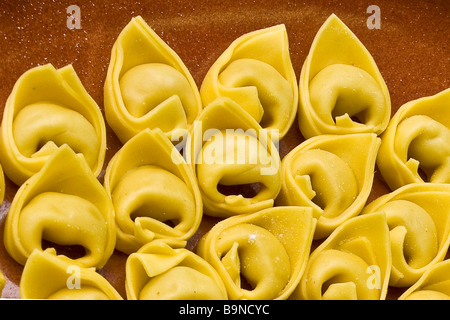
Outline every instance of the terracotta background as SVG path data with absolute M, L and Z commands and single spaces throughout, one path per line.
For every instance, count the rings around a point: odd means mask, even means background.
M 297 77 L 316 32 L 330 14 L 335 13 L 357 36 L 372 54 L 390 90 L 393 113 L 403 104 L 411 100 L 437 93 L 450 87 L 450 0 L 427 1 L 409 0 L 332 1 L 328 0 L 304 1 L 280 1 L 276 0 L 252 1 L 155 1 L 83 1 L 79 0 L 61 1 L 14 1 L 2 0 L 0 4 L 0 103 L 2 116 L 4 105 L 16 81 L 24 71 L 36 66 L 51 63 L 58 68 L 72 63 L 85 87 L 103 110 L 103 87 L 113 43 L 120 32 L 133 16 L 141 15 L 163 40 L 176 51 L 188 68 L 199 86 L 209 67 L 234 39 L 247 32 L 281 23 L 285 24 L 288 32 L 292 61 Z M 17 188 L 6 177 L 6 193 L 4 201 L 0 208 L 0 269 L 6 277 L 6 285 L 2 293 L 2 298 L 20 298 L 18 289 L 22 267 L 9 257 L 3 245 L 3 230 L 7 212 Z M 124 277 L 126 255 L 116 251 L 108 263 L 100 272 L 125 298 Z M 281 157 L 303 140 L 295 122 L 288 135 L 280 143 Z M 66 23 L 68 15 L 65 9 L 74 3 L 81 8 L 81 29 L 68 29 Z M 378 5 L 381 10 L 381 29 L 367 29 L 366 22 L 370 14 L 366 12 L 368 5 Z M 119 141 L 108 127 L 108 148 L 105 166 L 120 146 Z M 369 201 L 389 191 L 377 172 Z M 194 249 L 198 238 L 216 221 L 206 217 L 198 233 L 188 244 L 189 248 Z M 397 297 L 401 290 L 391 289 L 387 294 L 390 299 Z

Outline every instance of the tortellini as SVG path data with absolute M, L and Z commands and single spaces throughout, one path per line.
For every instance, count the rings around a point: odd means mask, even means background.
M 230 97 L 244 109 L 264 128 L 278 130 L 280 140 L 286 134 L 294 121 L 298 107 L 298 90 L 296 78 L 290 58 L 288 39 L 285 26 L 281 24 L 272 27 L 250 32 L 236 39 L 222 54 L 211 67 L 203 80 L 200 90 L 201 97 L 204 105 L 208 105 L 218 97 Z
M 383 211 L 371 214 L 353 217 L 342 224 L 322 243 L 313 251 L 309 258 L 308 263 L 300 284 L 292 296 L 291 299 L 314 300 L 382 300 L 386 298 L 389 278 L 392 263 L 389 242 L 389 232 Z
M 68 300 L 124 300 L 113 286 L 93 268 L 82 268 L 69 262 L 57 255 L 55 251 L 50 248 L 44 251 L 34 250 L 29 257 L 24 267 L 20 283 L 20 296 L 24 299 L 45 299 Z
M 326 21 L 317 33 L 301 71 L 299 82 L 299 104 L 298 115 L 299 127 L 303 136 L 307 138 L 323 134 L 374 133 L 378 135 L 384 131 L 388 124 L 391 112 L 391 105 L 389 92 L 380 72 L 372 56 L 360 41 L 352 32 L 334 13 Z
M 382 196 L 373 201 L 364 208 L 363 214 L 379 211 L 385 212 L 390 230 L 390 242 L 392 254 L 392 270 L 390 280 L 390 286 L 401 287 L 413 285 L 430 266 L 444 259 L 450 244 L 450 184 L 416 183 L 409 184 L 390 193 Z
M 399 300 L 450 300 L 450 260 L 445 260 L 434 265 L 427 269 L 426 271 L 417 282 L 405 291 L 399 298 Z
M 228 217 L 233 215 L 254 212 L 265 208 L 272 207 L 281 187 L 280 158 L 278 151 L 267 130 L 261 128 L 252 117 L 229 98 L 218 98 L 204 109 L 192 131 L 186 145 L 186 158 L 193 167 L 202 196 L 205 214 L 220 217 Z M 241 189 L 237 195 L 235 188 L 230 195 L 228 191 L 230 186 Z
M 230 217 L 219 222 L 210 229 L 200 240 L 197 247 L 197 252 L 216 269 L 223 280 L 227 289 L 229 298 L 234 300 L 241 299 L 287 299 L 297 286 L 303 273 L 310 252 L 316 221 L 312 216 L 312 208 L 291 206 L 293 207 L 275 207 L 262 210 L 254 213 Z
M 41 170 L 30 178 L 19 188 L 12 202 L 6 218 L 4 237 L 4 244 L 10 256 L 23 266 L 30 254 L 36 249 L 43 251 L 44 242 L 48 242 L 50 247 L 61 248 L 65 253 L 60 255 L 64 260 L 82 267 L 91 267 L 100 268 L 104 266 L 113 252 L 116 240 L 113 208 L 111 200 L 101 184 L 93 174 L 83 157 L 74 153 L 70 147 L 63 145 L 50 157 Z M 71 256 L 71 249 L 82 247 L 81 253 L 76 250 Z M 67 248 L 67 256 L 63 248 Z
M 432 182 L 437 183 L 450 183 L 450 88 L 432 96 L 418 99 L 409 102 L 400 107 L 390 122 L 388 127 L 382 136 L 382 143 L 378 154 L 377 165 L 384 179 L 389 186 L 393 190 L 410 183 Z
M 99 175 L 103 166 L 106 149 L 106 131 L 103 116 L 98 106 L 85 90 L 73 67 L 69 65 L 57 70 L 50 64 L 31 68 L 21 76 L 16 83 L 9 97 L 5 106 L 0 134 L 0 150 L 2 165 L 6 175 L 19 186 L 42 168 L 49 157 L 63 144 L 69 145 L 75 152 L 83 155 L 95 176 Z
M 18 79 L 6 102 L 0 132 L 0 205 L 5 195 L 5 175 L 18 187 L 4 222 L 3 243 L 8 255 L 21 266 L 20 297 L 26 299 L 135 300 L 377 300 L 389 299 L 388 288 L 405 288 L 398 300 L 450 299 L 450 202 L 450 88 L 434 95 L 405 103 L 392 118 L 390 94 L 377 64 L 360 39 L 333 13 L 318 30 L 301 70 L 298 83 L 291 59 L 286 26 L 281 24 L 246 33 L 231 43 L 208 69 L 200 87 L 176 52 L 139 16 L 132 18 L 119 34 L 113 46 L 103 89 L 104 111 L 87 92 L 71 64 L 59 69 L 49 64 L 30 69 Z M 120 250 L 125 293 L 121 295 L 108 280 L 110 257 Z M 122 144 L 105 168 L 106 128 L 111 128 Z M 303 142 L 293 147 L 289 139 L 282 159 L 278 144 L 290 131 L 295 120 Z M 372 187 L 377 167 L 391 192 L 375 198 L 379 190 Z M 0 272 L 0 295 L 10 277 Z
M 136 134 L 146 128 L 159 128 L 166 133 L 169 137 L 180 130 L 188 130 L 202 109 L 201 98 L 196 84 L 192 76 L 180 58 L 146 23 L 139 15 L 132 19 L 119 35 L 112 49 L 110 62 L 104 88 L 105 110 L 106 120 L 123 144 Z
M 282 188 L 276 201 L 276 205 L 291 205 L 312 207 L 314 216 L 318 221 L 315 236 L 316 240 L 326 237 L 338 226 L 350 218 L 360 213 L 366 203 L 372 188 L 376 156 L 381 141 L 375 134 L 366 133 L 364 134 L 332 135 L 322 135 L 308 139 L 288 153 L 282 160 Z
M 169 239 L 184 242 L 194 235 L 201 222 L 203 210 L 200 192 L 194 175 L 190 166 L 185 163 L 181 155 L 160 129 L 153 130 L 145 129 L 129 140 L 125 144 L 110 161 L 106 170 L 104 185 L 114 204 L 117 235 L 116 248 L 128 254 L 137 250 L 143 245 L 155 239 Z
M 227 292 L 222 280 L 219 276 L 215 269 L 200 257 L 191 251 L 184 248 L 173 249 L 170 245 L 161 240 L 156 240 L 141 247 L 139 251 L 130 255 L 127 260 L 126 265 L 126 291 L 128 299 L 135 300 L 227 300 Z

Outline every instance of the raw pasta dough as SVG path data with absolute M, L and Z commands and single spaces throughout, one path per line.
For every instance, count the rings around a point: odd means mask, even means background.
M 211 264 L 218 272 L 225 284 L 230 299 L 287 299 L 297 286 L 303 273 L 309 254 L 316 222 L 312 215 L 312 208 L 300 207 L 275 207 L 262 210 L 255 213 L 230 217 L 221 221 L 211 228 L 209 232 L 201 238 L 197 248 L 198 254 Z M 245 278 L 251 288 L 246 287 L 240 278 Z
M 85 252 L 82 256 L 72 258 L 65 255 L 59 255 L 70 263 L 85 267 L 102 268 L 113 253 L 116 240 L 113 208 L 111 200 L 102 186 L 90 169 L 82 156 L 76 154 L 67 145 L 63 145 L 50 157 L 41 170 L 25 182 L 17 192 L 12 202 L 6 218 L 4 237 L 4 244 L 10 256 L 23 266 L 34 249 L 43 250 L 42 245 L 43 240 L 62 246 L 82 246 Z
M 105 114 L 107 121 L 123 144 L 136 134 L 146 128 L 159 128 L 167 134 L 169 138 L 175 133 L 188 130 L 202 109 L 200 95 L 196 84 L 189 71 L 179 57 L 146 23 L 140 16 L 132 19 L 119 35 L 112 49 L 110 62 L 104 88 L 105 108 Z
M 277 130 L 280 138 L 284 137 L 294 121 L 298 106 L 298 90 L 296 78 L 290 58 L 288 39 L 285 26 L 281 24 L 272 27 L 250 32 L 233 41 L 211 67 L 203 80 L 200 90 L 203 103 L 206 106 L 219 97 L 228 97 L 232 99 L 255 119 L 263 128 Z
M 186 157 L 194 170 L 202 196 L 205 214 L 220 217 L 226 217 L 238 214 L 253 212 L 272 206 L 281 186 L 280 175 L 280 159 L 279 154 L 267 130 L 261 128 L 252 117 L 229 98 L 218 98 L 203 110 L 196 125 L 191 132 L 186 148 Z M 241 194 L 228 194 L 220 189 L 220 186 L 240 186 L 243 185 L 256 185 L 256 193 L 249 196 Z
M 313 208 L 313 215 L 318 221 L 314 239 L 321 239 L 331 234 L 334 229 L 350 218 L 358 215 L 364 206 L 372 188 L 376 156 L 381 140 L 374 134 L 366 133 L 364 134 L 330 135 L 320 135 L 307 140 L 289 152 L 282 160 L 282 185 L 280 193 L 276 201 L 276 205 L 305 206 Z
M 128 254 L 136 251 L 143 245 L 155 239 L 166 239 L 177 240 L 181 242 L 180 246 L 184 246 L 186 240 L 193 236 L 200 224 L 203 211 L 201 196 L 194 176 L 191 167 L 187 165 L 181 155 L 161 130 L 154 130 L 146 129 L 129 140 L 125 144 L 110 161 L 106 170 L 104 185 L 114 204 L 117 233 L 117 239 L 116 248 Z
M 31 254 L 24 267 L 20 283 L 20 295 L 22 299 L 90 300 L 121 300 L 123 299 L 113 286 L 104 278 L 92 268 L 82 268 L 70 263 L 65 259 L 61 259 L 54 250 L 50 249 L 44 251 L 34 250 Z
M 63 144 L 69 145 L 75 152 L 83 155 L 95 176 L 99 175 L 103 166 L 106 149 L 106 131 L 103 116 L 96 102 L 89 96 L 71 65 L 57 70 L 52 65 L 49 64 L 33 68 L 24 73 L 17 81 L 7 101 L 4 111 L 0 135 L 0 150 L 2 165 L 6 175 L 18 186 L 41 169 L 49 157 Z
M 450 88 L 433 96 L 421 98 L 407 103 L 400 107 L 390 122 L 388 127 L 382 136 L 382 141 L 377 160 L 377 165 L 384 179 L 389 186 L 393 190 L 410 183 L 430 182 L 437 183 L 450 183 Z
M 348 220 L 341 225 L 318 247 L 311 254 L 303 277 L 300 284 L 291 299 L 314 300 L 382 300 L 386 297 L 391 266 L 391 255 L 389 243 L 389 233 L 384 212 L 377 212 L 372 214 L 357 216 Z
M 173 249 L 169 244 L 162 240 L 156 240 L 145 245 L 137 252 L 130 255 L 127 260 L 126 265 L 126 290 L 128 299 L 135 300 L 227 300 L 227 293 L 222 280 L 214 269 L 204 260 L 193 252 L 183 248 L 179 248 Z
M 450 260 L 445 260 L 434 265 L 427 269 L 418 281 L 404 292 L 399 298 L 399 300 L 450 300 Z
M 404 287 L 413 285 L 429 267 L 444 259 L 450 244 L 450 184 L 414 183 L 400 188 L 373 201 L 364 208 L 363 214 L 379 211 L 385 211 L 390 231 L 390 243 L 392 254 L 392 270 L 390 280 L 390 286 Z
M 332 14 L 325 22 L 317 33 L 301 71 L 299 83 L 299 110 L 298 115 L 299 127 L 304 137 L 309 138 L 317 135 L 326 134 L 370 133 L 381 134 L 387 126 L 390 118 L 391 106 L 389 92 L 385 83 L 372 56 L 360 41 L 352 32 L 336 15 Z

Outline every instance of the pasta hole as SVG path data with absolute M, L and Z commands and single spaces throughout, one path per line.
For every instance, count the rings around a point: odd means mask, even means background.
M 322 284 L 321 291 L 321 296 L 323 296 L 326 292 L 331 284 L 335 283 L 333 279 L 334 278 L 332 278 L 328 280 Z
M 265 112 L 260 122 L 260 125 L 264 128 L 270 127 L 274 122 L 274 118 L 272 114 L 269 112 Z
M 317 180 L 316 174 L 310 173 L 311 185 L 312 189 L 316 192 L 316 194 L 311 200 L 311 201 L 323 210 L 325 209 L 326 205 L 322 190 L 319 190 L 321 189 L 317 187 L 318 184 L 316 180 Z
M 252 183 L 250 184 L 232 185 L 228 185 L 218 184 L 217 188 L 220 193 L 226 196 L 235 195 L 241 195 L 245 198 L 252 198 L 254 197 L 261 191 L 262 187 L 261 183 Z
M 435 168 L 427 167 L 423 165 L 423 161 L 421 161 L 420 156 L 415 154 L 413 154 L 412 150 L 409 149 L 407 154 L 408 160 L 410 159 L 414 159 L 418 161 L 419 163 L 418 170 L 417 168 L 417 173 L 424 182 L 429 182 L 432 175 L 435 170 Z
M 250 291 L 255 289 L 255 286 L 254 286 L 250 283 L 242 272 L 240 274 L 240 279 L 241 287 L 242 289 Z
M 422 180 L 426 182 L 430 182 L 428 181 L 430 180 L 428 175 L 424 169 L 420 166 L 419 165 L 418 171 L 417 171 Z
M 174 215 L 169 213 L 162 210 L 158 210 L 157 208 L 151 208 L 150 209 L 148 205 L 147 206 L 143 206 L 133 211 L 130 215 L 130 219 L 134 222 L 135 222 L 136 218 L 145 217 L 151 218 L 157 220 L 162 223 L 166 224 L 167 226 L 171 228 L 175 228 L 180 222 L 179 220 L 175 219 L 173 219 Z
M 41 244 L 42 250 L 45 250 L 49 248 L 54 248 L 56 251 L 58 255 L 64 255 L 73 260 L 81 258 L 85 256 L 86 254 L 86 249 L 81 245 L 63 245 L 52 242 L 48 240 L 42 239 Z
M 323 210 L 325 209 L 326 205 L 323 198 L 321 197 L 320 193 L 317 193 L 315 197 L 311 199 L 312 202 L 318 206 Z
M 339 97 L 337 98 L 335 106 L 332 111 L 332 116 L 336 124 L 336 118 L 344 115 L 347 113 L 353 122 L 361 124 L 366 124 L 366 113 L 367 107 L 363 105 L 355 107 L 356 106 L 349 105 L 348 98 L 345 98 Z M 348 112 L 353 109 L 360 110 L 362 110 L 360 112 L 352 113 Z

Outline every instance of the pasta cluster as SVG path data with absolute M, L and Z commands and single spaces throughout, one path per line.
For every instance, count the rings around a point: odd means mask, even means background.
M 211 66 L 199 89 L 180 57 L 139 17 L 133 18 L 122 31 L 114 44 L 104 87 L 105 119 L 70 65 L 57 71 L 51 64 L 28 70 L 16 83 L 5 107 L 0 134 L 0 195 L 2 201 L 6 187 L 3 173 L 19 187 L 7 214 L 3 241 L 9 255 L 23 267 L 19 294 L 26 299 L 151 299 L 224 300 L 228 299 L 385 300 L 390 287 L 406 288 L 399 299 L 450 299 L 450 267 L 446 258 L 450 242 L 450 88 L 433 96 L 405 103 L 392 117 L 389 91 L 372 56 L 347 26 L 332 14 L 318 31 L 297 81 L 291 61 L 286 27 L 279 25 L 251 32 L 236 39 Z M 125 298 L 100 272 L 116 249 L 126 254 L 125 279 Z M 277 146 L 295 122 L 305 140 L 281 158 Z M 107 164 L 105 160 L 107 123 L 123 144 Z M 377 167 L 391 191 L 368 203 Z M 193 239 L 206 215 L 217 220 L 200 238 L 192 251 L 185 246 Z M 0 291 L 6 282 L 0 272 Z

